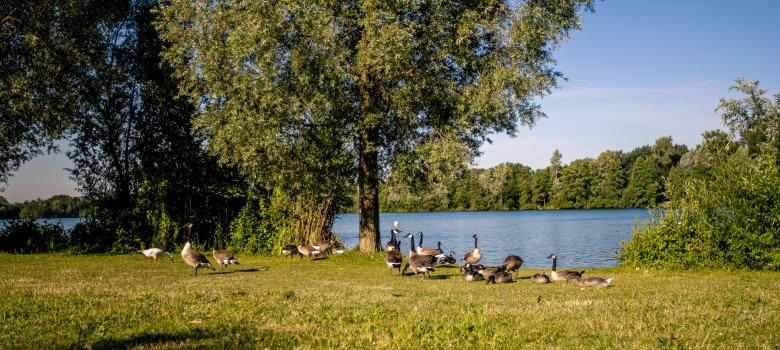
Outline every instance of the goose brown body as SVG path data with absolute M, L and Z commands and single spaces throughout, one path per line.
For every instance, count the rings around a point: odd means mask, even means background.
M 475 264 L 482 259 L 482 255 L 477 245 L 477 239 L 479 237 L 475 234 L 473 235 L 474 241 L 474 249 L 471 251 L 465 254 L 464 259 L 469 264 Z
M 415 274 L 422 273 L 425 277 L 430 277 L 430 272 L 436 272 L 433 268 L 436 263 L 436 259 L 434 256 L 421 254 L 417 254 L 415 248 L 414 238 L 412 234 L 408 234 L 406 238 L 410 238 L 411 248 L 409 254 L 409 258 L 407 263 L 404 267 L 402 273 L 403 277 L 409 267 Z
M 188 240 L 182 250 L 181 255 L 185 263 L 195 269 L 195 275 L 197 275 L 197 272 L 200 267 L 205 267 L 210 269 L 215 270 L 211 264 L 205 256 L 193 248 L 192 247 L 190 242 Z
M 227 270 L 226 269 L 227 265 L 232 264 L 238 265 L 240 263 L 226 250 L 213 250 L 213 256 L 218 265 L 222 266 L 223 271 Z
M 549 276 L 545 275 L 544 270 L 541 270 L 539 274 L 535 274 L 531 277 L 531 281 L 534 283 L 539 284 L 545 284 L 550 282 Z
M 551 276 L 552 280 L 557 281 L 565 281 L 567 282 L 571 280 L 576 280 L 582 277 L 583 271 L 564 270 L 560 271 L 556 271 L 557 263 L 557 254 L 553 254 L 547 257 L 552 259 L 552 267 Z
M 400 276 L 401 273 L 401 266 L 403 262 L 403 258 L 400 249 L 400 242 L 393 250 L 388 250 L 386 253 L 386 263 L 389 269 L 397 269 Z
M 582 287 L 595 287 L 597 288 L 610 286 L 609 285 L 614 278 L 614 277 L 607 278 L 607 279 L 600 277 L 589 277 L 577 279 L 577 284 Z
M 505 259 L 502 266 L 503 266 L 504 271 L 516 273 L 522 265 L 524 261 L 519 256 L 515 255 L 510 255 L 505 258 Z

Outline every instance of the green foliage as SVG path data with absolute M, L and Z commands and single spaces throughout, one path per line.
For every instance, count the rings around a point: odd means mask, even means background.
M 103 253 L 111 251 L 116 237 L 115 233 L 108 230 L 96 220 L 86 220 L 88 221 L 78 223 L 68 232 L 67 239 L 67 249 L 72 252 L 79 253 Z
M 62 226 L 53 223 L 45 222 L 39 224 L 32 220 L 10 220 L 6 222 L 4 227 L 0 228 L 0 251 L 18 253 L 37 253 L 54 252 L 61 249 L 65 246 L 66 240 L 65 232 Z
M 271 253 L 278 246 L 276 238 L 280 235 L 283 223 L 279 215 L 267 204 L 266 199 L 259 196 L 256 191 L 250 191 L 245 205 L 230 224 L 230 247 L 235 251 L 249 253 Z
M 742 153 L 738 153 L 712 168 L 712 180 L 706 181 L 692 179 L 687 182 L 683 192 L 673 196 L 674 209 L 655 213 L 650 223 L 636 229 L 631 241 L 624 244 L 619 257 L 623 264 L 631 266 L 649 266 L 663 268 L 685 268 L 723 266 L 733 268 L 780 270 L 780 212 L 780 174 L 772 157 L 751 158 Z

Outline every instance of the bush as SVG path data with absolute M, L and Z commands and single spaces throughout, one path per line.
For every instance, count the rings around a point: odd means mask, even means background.
M 74 252 L 81 253 L 89 253 L 108 252 L 112 247 L 115 240 L 115 235 L 111 234 L 109 230 L 101 225 L 97 220 L 90 220 L 76 224 L 68 236 L 68 248 Z
M 9 220 L 4 228 L 0 229 L 0 251 L 18 253 L 40 253 L 57 251 L 63 248 L 66 242 L 65 231 L 60 225 L 46 222 L 40 224 L 35 221 L 30 219 L 24 220 Z
M 773 157 L 750 158 L 738 153 L 712 168 L 711 180 L 691 179 L 681 187 L 682 193 L 673 197 L 675 209 L 651 213 L 652 220 L 646 225 L 636 227 L 631 242 L 624 242 L 618 257 L 624 265 L 663 268 L 720 267 L 742 269 L 780 270 L 780 174 Z

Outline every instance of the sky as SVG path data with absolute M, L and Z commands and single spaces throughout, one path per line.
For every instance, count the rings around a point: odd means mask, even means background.
M 535 169 L 548 167 L 554 149 L 561 151 L 563 165 L 578 159 L 595 158 L 605 150 L 629 151 L 637 147 L 653 144 L 659 138 L 670 135 L 675 143 L 693 147 L 701 142 L 701 135 L 707 130 L 724 129 L 716 109 L 721 97 L 742 97 L 729 91 L 736 79 L 758 80 L 770 95 L 780 92 L 780 27 L 775 23 L 780 10 L 780 0 L 717 1 L 685 0 L 609 0 L 595 2 L 595 12 L 582 14 L 582 30 L 574 33 L 556 52 L 557 68 L 568 79 L 549 95 L 536 100 L 549 118 L 539 120 L 533 128 L 522 127 L 514 139 L 502 134 L 494 135 L 492 144 L 484 145 L 476 166 L 486 168 L 505 162 L 520 163 Z M 35 159 L 25 164 L 13 176 L 0 194 L 11 202 L 20 202 L 60 194 L 79 195 L 65 170 L 73 164 L 61 153 Z

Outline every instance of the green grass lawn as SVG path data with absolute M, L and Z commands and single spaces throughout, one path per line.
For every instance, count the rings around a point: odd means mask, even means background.
M 525 269 L 516 283 L 494 285 L 460 280 L 458 267 L 439 267 L 431 279 L 395 276 L 385 267 L 383 254 L 367 256 L 349 253 L 315 261 L 258 256 L 237 256 L 242 265 L 230 267 L 225 274 L 201 270 L 196 277 L 175 253 L 173 263 L 167 260 L 154 264 L 140 254 L 116 256 L 26 255 L 0 254 L 0 348 L 393 348 L 404 349 L 441 348 L 538 348 L 546 349 L 597 348 L 673 348 L 780 349 L 780 273 L 738 271 L 663 272 L 620 269 L 588 270 L 586 276 L 616 277 L 609 288 L 585 289 L 569 284 L 533 285 L 528 278 L 535 270 Z

